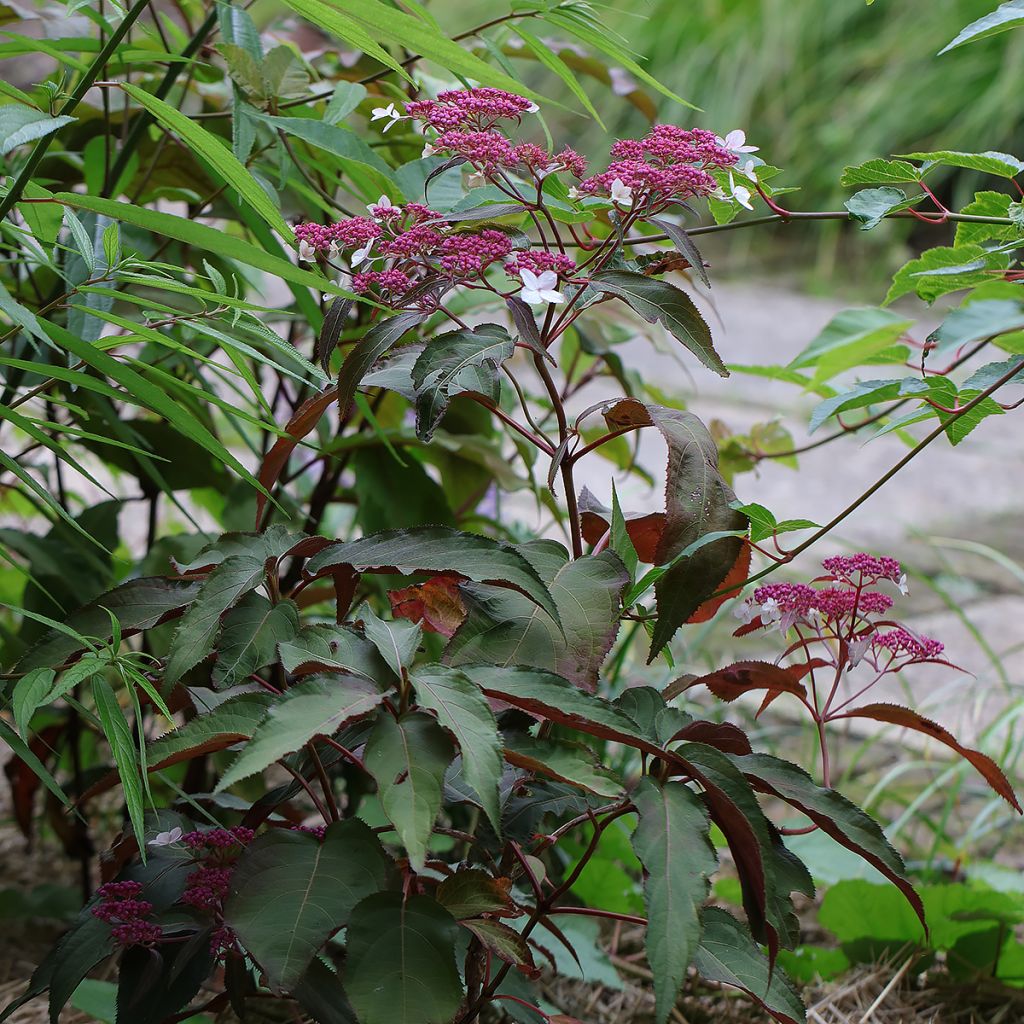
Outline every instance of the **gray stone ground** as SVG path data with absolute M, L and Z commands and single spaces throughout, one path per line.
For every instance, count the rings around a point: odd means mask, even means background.
M 912 594 L 897 607 L 911 625 L 946 642 L 949 657 L 976 678 L 928 666 L 910 678 L 918 708 L 956 731 L 964 741 L 980 738 L 987 724 L 1012 709 L 1024 695 L 1024 536 L 1021 512 L 1024 501 L 1024 412 L 988 419 L 955 450 L 944 438 L 936 441 L 855 513 L 817 550 L 808 551 L 793 567 L 794 575 L 814 576 L 818 558 L 838 550 L 868 549 L 899 557 L 913 573 L 925 573 L 947 591 L 952 608 L 922 580 L 911 581 Z M 767 460 L 757 473 L 738 476 L 735 487 L 741 499 L 767 505 L 780 519 L 801 517 L 825 523 L 899 460 L 908 449 L 890 434 L 869 443 L 850 437 L 802 455 L 799 473 Z M 727 363 L 785 363 L 792 359 L 840 309 L 850 306 L 769 285 L 716 283 L 710 293 L 698 300 L 707 313 L 719 351 Z M 789 385 L 738 374 L 724 381 L 687 358 L 682 362 L 664 337 L 656 348 L 639 338 L 620 350 L 625 361 L 670 393 L 689 393 L 689 407 L 706 421 L 718 418 L 737 431 L 779 416 L 800 444 L 815 400 Z M 592 456 L 579 465 L 580 481 L 607 501 L 610 494 L 610 463 Z M 616 481 L 626 511 L 656 508 L 660 497 L 638 481 Z M 936 537 L 987 545 L 1022 567 L 1016 573 L 981 555 L 954 550 Z M 912 336 L 922 340 L 942 315 L 917 303 L 906 306 L 908 316 L 922 318 Z M 643 431 L 641 463 L 656 470 L 664 464 L 655 431 Z M 898 691 L 873 694 L 874 699 L 901 699 Z M 738 656 L 751 656 L 751 647 L 733 648 Z M 733 643 L 723 628 L 720 642 Z

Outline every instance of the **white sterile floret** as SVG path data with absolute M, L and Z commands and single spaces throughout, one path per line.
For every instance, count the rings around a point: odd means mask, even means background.
M 370 120 L 375 121 L 385 119 L 389 122 L 381 129 L 385 133 L 400 120 L 405 118 L 396 108 L 393 102 L 384 107 L 379 107 L 373 108 Z
M 303 239 L 299 242 L 298 251 L 298 257 L 300 261 L 311 262 L 315 260 L 316 256 L 316 251 L 315 247 Z
M 172 845 L 180 841 L 183 835 L 183 830 L 179 827 L 175 827 L 168 831 L 158 833 L 154 838 L 148 841 L 147 845 L 153 847 L 160 847 Z
M 610 191 L 610 196 L 613 202 L 619 205 L 631 205 L 633 200 L 633 190 L 617 177 L 612 183 Z
M 729 179 L 729 186 L 732 199 L 748 210 L 753 210 L 753 206 L 750 200 L 752 195 L 751 191 L 743 185 L 737 185 L 734 179 L 732 172 L 730 172 Z
M 563 294 L 557 290 L 557 275 L 552 271 L 545 271 L 538 275 L 528 269 L 524 269 L 519 273 L 523 283 L 521 298 L 527 303 L 533 305 L 545 303 L 561 303 L 565 301 Z
M 723 138 L 717 138 L 717 142 L 730 152 L 736 154 L 752 153 L 758 151 L 760 147 L 747 145 L 745 133 L 743 129 L 736 129 L 731 131 Z

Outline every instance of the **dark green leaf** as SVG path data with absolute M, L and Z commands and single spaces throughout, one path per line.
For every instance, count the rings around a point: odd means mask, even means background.
M 349 1002 L 339 976 L 318 957 L 314 957 L 299 983 L 291 988 L 291 993 L 305 1012 L 309 1014 L 317 1024 L 357 1024 L 355 1014 Z
M 590 282 L 595 290 L 619 296 L 645 320 L 650 323 L 659 322 L 705 365 L 723 377 L 728 376 L 729 372 L 713 347 L 710 329 L 688 295 L 668 282 L 627 271 L 608 271 L 597 274 Z
M 286 600 L 274 605 L 260 594 L 249 593 L 227 615 L 217 641 L 217 659 L 213 671 L 213 682 L 222 689 L 246 679 L 258 669 L 276 660 L 277 644 L 289 641 L 294 637 L 299 625 L 298 611 L 293 601 Z
M 245 748 L 223 775 L 217 787 L 219 793 L 236 782 L 262 770 L 286 754 L 296 751 L 317 735 L 330 736 L 345 723 L 366 715 L 382 702 L 385 695 L 371 682 L 362 677 L 337 675 L 310 678 L 291 688 L 280 702 L 274 705 Z
M 476 917 L 489 913 L 498 914 L 511 911 L 513 906 L 509 892 L 510 884 L 508 879 L 498 880 L 480 868 L 461 868 L 441 882 L 436 891 L 437 899 L 453 917 L 459 920 Z
M 359 612 L 366 638 L 373 644 L 396 677 L 402 678 L 405 670 L 411 666 L 421 639 L 422 630 L 419 624 L 403 619 L 382 620 L 375 613 L 369 604 Z
M 514 355 L 515 344 L 505 328 L 494 324 L 483 324 L 468 331 L 460 330 L 447 333 L 431 340 L 413 366 L 412 377 L 416 395 L 417 415 L 417 432 L 422 440 L 429 441 L 453 398 L 465 392 L 479 394 L 496 407 L 500 398 L 500 365 Z
M 433 712 L 440 723 L 457 741 L 462 757 L 462 769 L 465 779 L 476 792 L 495 830 L 500 832 L 500 814 L 498 786 L 503 770 L 501 747 L 494 713 L 479 688 L 460 671 L 440 665 L 428 665 L 416 671 L 412 678 L 419 704 Z
M 208 931 L 202 931 L 189 941 L 181 944 L 166 944 L 153 949 L 140 946 L 126 950 L 119 961 L 117 996 L 117 1020 L 134 1024 L 162 1024 L 185 1006 L 197 993 L 214 967 Z
M 693 962 L 699 974 L 706 979 L 739 988 L 746 992 L 783 1024 L 802 1024 L 806 1019 L 806 1008 L 797 992 L 778 966 L 773 969 L 743 927 L 727 912 L 715 907 L 707 907 L 704 912 L 704 923 L 701 942 Z
M 379 718 L 367 742 L 364 758 L 367 769 L 376 779 L 383 808 L 407 851 L 413 870 L 422 871 L 433 827 L 441 806 L 444 776 L 454 754 L 450 739 L 435 719 L 422 713 L 409 713 L 398 719 L 386 714 Z
M 349 352 L 342 365 L 338 385 L 338 397 L 339 409 L 346 411 L 353 399 L 360 382 L 372 365 L 394 346 L 408 331 L 425 319 L 425 314 L 409 310 L 381 321 L 371 327 Z
M 363 821 L 354 818 L 329 825 L 322 840 L 306 833 L 279 827 L 261 836 L 245 849 L 232 874 L 229 894 L 225 904 L 225 923 L 236 931 L 241 942 L 266 973 L 272 987 L 285 990 L 299 984 L 315 955 L 334 931 L 346 925 L 355 906 L 384 885 L 387 859 L 375 834 Z
M 505 738 L 505 756 L 509 763 L 521 768 L 581 787 L 600 796 L 618 799 L 623 793 L 622 783 L 611 771 L 599 765 L 593 752 L 581 744 L 559 739 L 546 739 L 520 734 L 511 734 Z
M 462 1002 L 463 989 L 455 961 L 455 947 L 458 927 L 451 914 L 427 896 L 413 896 L 406 900 L 398 892 L 381 892 L 366 899 L 355 908 L 348 927 L 347 956 L 344 972 L 345 988 L 362 1024 L 447 1024 Z
M 524 594 L 541 607 L 557 622 L 557 611 L 554 600 L 529 562 L 510 545 L 482 536 L 440 527 L 425 527 L 417 529 L 384 531 L 353 541 L 332 545 L 309 560 L 307 572 L 314 576 L 334 566 L 350 564 L 356 572 L 382 572 L 405 575 L 453 572 L 476 582 L 512 588 Z
M 632 796 L 640 819 L 632 838 L 632 845 L 645 870 L 644 894 L 648 921 L 645 938 L 647 960 L 654 975 L 657 1021 L 664 1024 L 676 1000 L 689 964 L 695 953 L 701 933 L 700 910 L 710 888 L 709 877 L 717 868 L 718 860 L 709 837 L 710 823 L 705 806 L 685 784 L 677 782 L 659 784 L 648 778 L 643 780 Z

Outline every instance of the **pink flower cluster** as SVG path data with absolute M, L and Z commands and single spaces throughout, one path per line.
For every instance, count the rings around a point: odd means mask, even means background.
M 306 244 L 319 253 L 330 254 L 341 248 L 361 247 L 380 236 L 382 229 L 380 224 L 370 218 L 358 217 L 326 225 L 322 225 L 308 222 L 297 225 L 294 230 L 297 241 Z
M 182 896 L 182 901 L 198 909 L 219 911 L 228 892 L 232 871 L 231 867 L 217 867 L 201 866 L 190 873 L 186 880 L 187 884 Z
M 902 578 L 901 566 L 898 560 L 887 556 L 877 557 L 862 552 L 851 556 L 834 556 L 823 560 L 822 566 L 832 578 L 854 585 L 859 585 L 875 583 L 881 580 L 886 580 L 899 583 Z
M 436 100 L 415 101 L 407 105 L 406 112 L 412 118 L 423 122 L 438 131 L 461 127 L 488 128 L 500 120 L 520 120 L 523 114 L 536 111 L 536 105 L 523 97 L 496 88 L 479 87 L 465 90 L 452 90 L 440 93 Z
M 613 144 L 611 152 L 613 160 L 606 171 L 583 180 L 577 187 L 577 192 L 584 195 L 611 195 L 616 182 L 633 192 L 633 206 L 657 206 L 671 199 L 686 199 L 709 194 L 717 188 L 717 182 L 708 170 L 735 166 L 736 156 L 720 144 L 713 133 L 700 129 L 684 129 L 669 125 L 655 125 L 642 140 L 620 140 Z
M 477 276 L 491 264 L 508 256 L 512 249 L 512 245 L 508 235 L 498 229 L 486 229 L 477 233 L 454 234 L 447 237 L 440 247 L 440 266 L 452 276 L 464 278 Z
M 912 660 L 917 661 L 928 660 L 937 658 L 944 652 L 944 645 L 939 641 L 920 634 L 915 635 L 903 627 L 899 627 L 887 633 L 878 635 L 874 639 L 874 644 L 890 651 L 894 656 L 909 655 Z
M 107 882 L 96 891 L 101 901 L 91 909 L 92 915 L 110 925 L 112 938 L 122 948 L 139 945 L 150 945 L 160 940 L 162 931 L 159 925 L 146 919 L 153 912 L 152 902 L 138 899 L 144 887 L 136 881 Z
M 393 296 L 401 295 L 410 289 L 412 282 L 408 275 L 398 270 L 387 270 L 383 271 L 368 271 L 355 274 L 352 280 L 352 291 L 361 294 L 366 293 L 375 287 L 381 291 L 389 293 Z
M 537 274 L 550 271 L 568 279 L 575 272 L 577 265 L 575 260 L 565 254 L 542 249 L 530 249 L 516 252 L 513 257 L 504 264 L 504 268 L 510 277 L 519 277 L 523 268 Z
M 183 835 L 181 841 L 195 851 L 225 849 L 235 846 L 244 846 L 249 844 L 255 836 L 255 832 L 251 829 L 243 827 L 236 827 L 231 829 L 221 828 L 206 830 L 197 830 Z

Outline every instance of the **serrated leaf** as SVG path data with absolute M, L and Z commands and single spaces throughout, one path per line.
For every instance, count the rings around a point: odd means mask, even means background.
M 675 1002 L 701 935 L 700 909 L 710 889 L 710 876 L 719 865 L 709 836 L 710 824 L 705 806 L 685 784 L 677 782 L 659 784 L 649 778 L 643 780 L 632 795 L 640 818 L 632 837 L 632 847 L 645 870 L 644 895 L 648 921 L 645 936 L 647 960 L 653 974 L 656 1000 L 656 1020 L 664 1024 Z
M 659 322 L 705 365 L 723 377 L 728 376 L 729 372 L 713 347 L 710 329 L 688 295 L 668 282 L 627 271 L 607 271 L 595 275 L 589 283 L 595 290 L 619 296 L 648 323 Z
M 904 160 L 888 160 L 879 158 L 870 160 L 858 165 L 845 167 L 840 180 L 841 186 L 849 186 L 911 182 L 919 182 L 922 174 L 918 168 Z
M 425 314 L 413 311 L 406 311 L 379 322 L 369 329 L 349 352 L 342 365 L 339 378 L 337 399 L 342 410 L 347 410 L 361 381 L 372 365 L 386 353 L 410 330 L 426 318 Z
M 910 376 L 900 379 L 862 381 L 845 391 L 820 403 L 814 408 L 809 425 L 809 432 L 813 433 L 831 417 L 852 410 L 909 397 L 928 396 L 948 382 L 934 385 L 935 378 L 923 378 Z
M 335 670 L 364 676 L 382 684 L 390 680 L 388 666 L 372 643 L 348 627 L 324 624 L 311 624 L 301 628 L 291 640 L 280 643 L 278 649 L 280 660 L 286 672 L 305 676 L 313 672 Z
M 382 572 L 405 575 L 420 574 L 453 573 L 476 582 L 511 588 L 524 594 L 541 607 L 557 622 L 557 609 L 551 595 L 530 563 L 510 545 L 483 536 L 441 527 L 424 527 L 416 529 L 383 531 L 352 541 L 330 545 L 307 563 L 307 572 L 314 576 L 334 566 L 350 564 L 356 572 Z
M 335 125 L 344 120 L 349 114 L 353 112 L 368 94 L 366 88 L 360 83 L 342 80 L 335 87 L 324 113 L 324 122 Z
M 499 785 L 503 770 L 501 747 L 494 713 L 479 688 L 464 674 L 454 669 L 438 665 L 427 665 L 414 673 L 412 680 L 419 704 L 434 712 L 441 726 L 455 738 L 462 756 L 462 775 L 476 792 L 483 808 L 495 829 L 500 835 L 501 821 L 499 798 Z
M 489 919 L 475 919 L 461 922 L 463 926 L 475 936 L 486 950 L 504 962 L 514 965 L 530 978 L 539 974 L 529 945 L 522 935 L 509 926 L 501 922 Z
M 278 644 L 292 639 L 299 627 L 298 611 L 293 601 L 284 600 L 274 606 L 262 595 L 250 593 L 226 615 L 217 643 L 217 659 L 213 671 L 213 682 L 219 688 L 225 688 L 246 679 L 258 669 L 274 661 Z
M 418 624 L 402 619 L 384 620 L 378 617 L 371 606 L 367 605 L 359 612 L 366 638 L 376 647 L 382 658 L 397 678 L 402 678 L 405 671 L 411 666 L 421 639 L 422 630 Z
M 20 145 L 37 140 L 55 132 L 65 125 L 75 121 L 74 117 L 66 115 L 51 117 L 40 111 L 17 103 L 0 106 L 0 156 L 5 156 Z
M 241 596 L 259 585 L 266 573 L 262 559 L 249 555 L 234 555 L 225 559 L 209 574 L 176 630 L 165 669 L 165 680 L 169 686 L 178 681 L 184 673 L 202 661 L 212 653 L 213 640 L 220 626 L 220 618 Z
M 422 872 L 433 827 L 441 807 L 445 773 L 454 756 L 453 746 L 447 734 L 433 717 L 413 712 L 396 719 L 387 713 L 379 718 L 367 742 L 364 757 L 367 769 L 376 780 L 383 809 L 405 847 L 414 870 Z
M 34 712 L 47 701 L 55 679 L 55 672 L 49 668 L 37 668 L 28 672 L 17 681 L 11 696 L 12 707 L 17 729 L 23 738 L 28 739 L 29 723 Z
M 418 436 L 425 441 L 429 441 L 453 398 L 467 392 L 479 394 L 496 407 L 500 398 L 499 366 L 514 355 L 515 343 L 504 327 L 494 324 L 482 324 L 470 330 L 453 331 L 432 339 L 415 362 L 411 373 L 416 395 Z
M 330 373 L 330 362 L 352 308 L 354 304 L 352 300 L 336 297 L 332 301 L 325 314 L 323 324 L 316 340 L 314 351 L 314 360 L 320 364 L 326 374 Z
M 991 240 L 1008 241 L 1016 238 L 1022 233 L 1021 225 L 992 223 L 979 223 L 966 221 L 957 222 L 954 245 L 959 246 L 970 244 L 983 244 Z M 960 213 L 973 216 L 1010 219 L 1013 205 L 1012 198 L 1008 193 L 989 190 L 976 192 L 973 200 L 961 208 Z
M 851 367 L 858 366 L 894 345 L 912 325 L 913 321 L 886 310 L 872 307 L 846 310 L 836 315 L 810 344 L 788 365 L 792 368 L 816 367 L 815 381 L 823 381 Z
M 861 190 L 845 201 L 844 205 L 852 217 L 860 223 L 861 230 L 869 230 L 875 227 L 887 216 L 894 212 L 912 207 L 923 201 L 923 194 L 908 198 L 901 189 L 886 187 Z
M 694 965 L 702 978 L 743 989 L 782 1024 L 802 1024 L 806 1019 L 806 1009 L 798 993 L 779 967 L 773 968 L 738 921 L 725 911 L 716 907 L 707 907 L 704 912 L 701 942 L 694 959 Z
M 596 689 L 599 670 L 619 631 L 622 594 L 629 580 L 619 557 L 608 551 L 562 562 L 549 587 L 557 608 L 561 630 L 534 604 L 516 594 L 479 587 L 463 586 L 462 595 L 468 611 L 464 622 L 458 627 L 446 650 L 446 660 L 453 665 L 484 661 L 503 665 L 525 665 L 551 670 L 590 691 Z
M 547 739 L 518 734 L 511 734 L 505 738 L 505 759 L 514 766 L 580 787 L 598 795 L 615 799 L 623 794 L 622 782 L 609 770 L 599 764 L 593 752 L 581 744 L 559 739 Z
M 246 950 L 264 970 L 272 988 L 286 990 L 299 983 L 315 955 L 334 931 L 348 924 L 354 907 L 385 884 L 387 859 L 376 835 L 363 821 L 355 818 L 329 824 L 322 840 L 305 833 L 278 827 L 259 837 L 244 850 L 232 872 L 229 892 L 225 905 L 225 923 L 235 931 Z
M 273 706 L 246 746 L 220 779 L 216 791 L 222 792 L 236 782 L 264 769 L 285 755 L 298 750 L 317 735 L 330 736 L 346 723 L 361 717 L 375 709 L 386 696 L 371 682 L 359 676 L 334 675 L 310 678 L 291 688 L 279 702 Z
M 938 247 L 926 250 L 921 256 L 906 263 L 893 277 L 893 281 L 885 300 L 886 305 L 903 295 L 914 292 L 923 300 L 930 303 L 945 294 L 987 282 L 992 278 L 991 271 L 1005 269 L 1010 259 L 1003 255 L 988 252 L 980 246 L 971 244 L 957 247 Z
M 992 338 L 1008 332 L 1024 329 L 1024 303 L 1008 299 L 984 299 L 972 302 L 949 313 L 941 325 L 929 335 L 928 339 L 938 354 L 988 338 Z
M 355 908 L 348 926 L 344 984 L 361 1024 L 447 1024 L 463 1000 L 463 987 L 454 959 L 458 927 L 451 914 L 429 897 L 416 895 L 404 900 L 399 892 L 381 892 L 366 899 Z
M 929 163 L 968 169 L 1012 179 L 1024 169 L 1024 162 L 1009 154 L 991 151 L 980 153 L 970 153 L 946 150 L 942 151 L 909 153 L 899 155 L 905 158 Z

